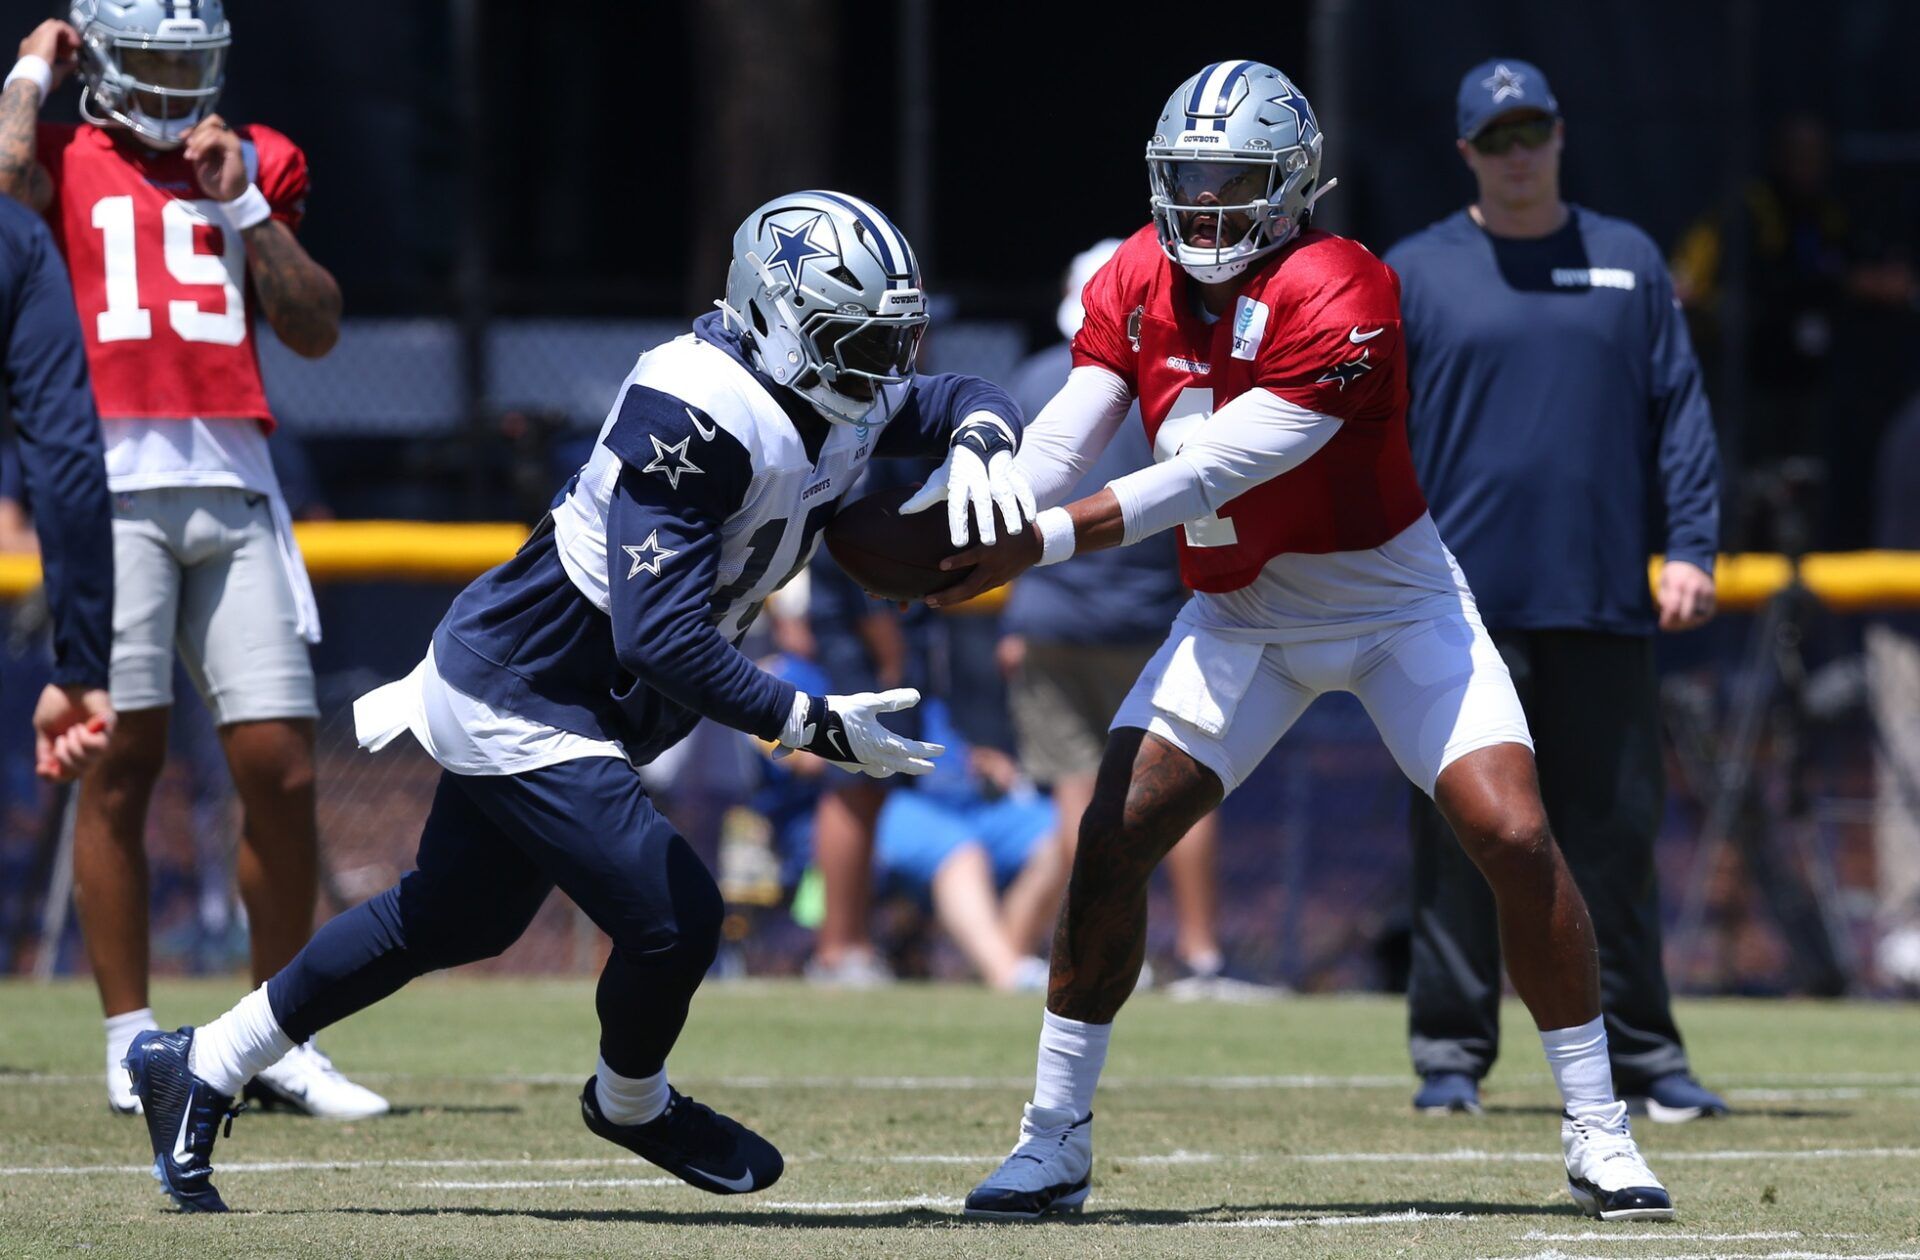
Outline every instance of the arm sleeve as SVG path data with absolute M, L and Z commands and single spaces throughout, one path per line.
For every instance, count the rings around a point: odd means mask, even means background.
M 977 376 L 949 373 L 916 376 L 899 413 L 890 419 L 877 441 L 873 453 L 881 458 L 944 457 L 953 432 L 965 418 L 980 410 L 1004 419 L 1017 445 L 1025 422 L 1020 409 L 1002 388 Z
M 1690 562 L 1712 573 L 1719 540 L 1719 461 L 1716 437 L 1698 363 L 1682 313 L 1669 286 L 1663 282 L 1653 290 L 1652 417 L 1658 437 L 1657 460 L 1664 507 L 1666 559 Z M 1663 278 L 1666 272 L 1656 264 L 1655 274 Z
M 61 261 L 43 224 L 34 222 L 11 299 L 5 361 L 9 396 L 21 440 L 21 461 L 40 541 L 44 581 L 54 630 L 54 682 L 64 686 L 106 686 L 111 635 L 113 551 L 103 448 L 74 301 Z
M 1040 507 L 1055 506 L 1098 459 L 1128 415 L 1133 395 L 1125 380 L 1102 366 L 1075 366 L 1064 385 L 1027 428 L 1014 464 L 1026 475 Z
M 1339 418 L 1307 410 L 1263 389 L 1255 389 L 1230 401 L 1210 418 L 1169 459 L 1114 480 L 1109 486 L 1121 504 L 1125 546 L 1173 526 L 1214 513 L 1241 494 L 1298 466 L 1328 442 L 1344 422 Z
M 607 530 L 610 616 L 620 665 L 674 703 L 728 726 L 770 741 L 778 736 L 793 704 L 795 687 L 763 671 L 719 633 L 711 617 L 711 599 L 718 581 L 723 517 L 689 490 L 693 477 L 676 492 L 665 479 L 629 464 L 623 468 L 610 503 Z

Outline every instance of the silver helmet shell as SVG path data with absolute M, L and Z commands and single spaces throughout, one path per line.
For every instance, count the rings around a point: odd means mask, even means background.
M 1146 150 L 1152 214 L 1164 253 L 1199 281 L 1213 283 L 1239 276 L 1256 260 L 1282 247 L 1307 225 L 1319 182 L 1322 136 L 1309 102 L 1282 72 L 1263 63 L 1243 60 L 1216 62 L 1185 81 L 1167 101 Z M 1263 192 L 1253 180 L 1252 197 L 1229 204 L 1201 204 L 1183 193 L 1182 171 L 1191 173 L 1193 163 L 1255 166 L 1265 175 Z M 1204 212 L 1217 216 L 1213 245 L 1189 246 L 1182 226 L 1189 217 Z M 1246 218 L 1248 225 L 1238 239 L 1226 241 L 1226 215 Z
M 119 124 L 154 149 L 178 148 L 193 128 L 212 111 L 224 84 L 225 66 L 231 35 L 222 0 L 74 0 L 69 17 L 80 37 L 78 74 L 84 86 L 79 111 L 89 121 L 102 125 Z
M 798 393 L 829 421 L 852 424 L 866 422 L 878 407 L 890 415 L 904 399 L 928 317 L 917 259 L 903 234 L 881 212 L 863 200 L 834 191 L 809 190 L 775 198 L 753 211 L 736 231 L 723 308 L 729 325 L 740 334 L 754 366 L 778 383 Z

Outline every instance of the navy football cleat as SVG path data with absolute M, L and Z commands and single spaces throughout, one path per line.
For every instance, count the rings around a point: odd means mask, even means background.
M 232 1097 L 219 1092 L 190 1072 L 189 1053 L 194 1033 L 189 1026 L 172 1033 L 149 1029 L 136 1035 L 123 1061 L 134 1093 L 142 1103 L 154 1156 L 152 1172 L 161 1189 L 185 1212 L 226 1212 L 228 1208 L 211 1182 L 213 1145 L 223 1119 L 228 1131 L 238 1110 Z
M 1478 1115 L 1482 1112 L 1477 1081 L 1467 1073 L 1451 1072 L 1433 1072 L 1425 1075 L 1421 1086 L 1413 1098 L 1413 1105 L 1416 1111 L 1429 1115 L 1464 1114 Z
M 745 1194 L 773 1186 L 784 1170 L 783 1158 L 774 1146 L 742 1124 L 670 1089 L 667 1109 L 658 1117 L 643 1124 L 621 1125 L 607 1119 L 598 1108 L 595 1076 L 588 1079 L 580 1099 L 583 1120 L 593 1133 L 630 1150 L 695 1187 L 717 1194 Z
M 1725 1100 L 1702 1085 L 1688 1072 L 1672 1072 L 1653 1079 L 1640 1089 L 1625 1091 L 1623 1096 L 1633 1114 L 1643 1114 L 1657 1123 L 1680 1123 L 1702 1118 L 1728 1115 L 1730 1109 Z
M 967 1195 L 963 1216 L 980 1220 L 1033 1221 L 1049 1215 L 1080 1214 L 1090 1193 L 1092 1113 L 1076 1120 L 1070 1111 L 1039 1108 L 1030 1103 L 1024 1108 L 1019 1141 L 998 1169 Z

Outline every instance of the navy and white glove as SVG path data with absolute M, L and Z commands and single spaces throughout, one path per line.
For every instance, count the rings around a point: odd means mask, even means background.
M 886 729 L 877 715 L 909 709 L 920 701 L 920 692 L 911 688 L 898 688 L 879 693 L 860 693 L 846 696 L 796 695 L 794 705 L 777 741 L 783 748 L 811 753 L 852 770 L 880 779 L 898 773 L 917 775 L 933 770 L 933 759 L 945 751 L 944 745 L 909 739 Z
M 951 436 L 948 458 L 921 489 L 900 507 L 901 514 L 915 513 L 946 499 L 951 543 L 956 548 L 970 546 L 969 507 L 976 525 L 979 544 L 992 545 L 998 540 L 993 508 L 997 505 L 1010 534 L 1019 534 L 1038 511 L 1035 495 L 1024 473 L 1014 466 L 1015 438 L 1011 426 L 1001 417 L 985 410 L 969 414 Z

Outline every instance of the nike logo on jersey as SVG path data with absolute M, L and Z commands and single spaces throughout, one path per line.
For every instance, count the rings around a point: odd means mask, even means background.
M 710 426 L 703 424 L 700 418 L 691 407 L 686 407 L 687 414 L 700 438 L 704 441 L 711 441 L 717 434 L 717 426 Z
M 1385 330 L 1384 326 L 1363 334 L 1357 325 L 1348 333 L 1348 341 L 1352 344 L 1358 345 L 1370 340 L 1382 334 Z

